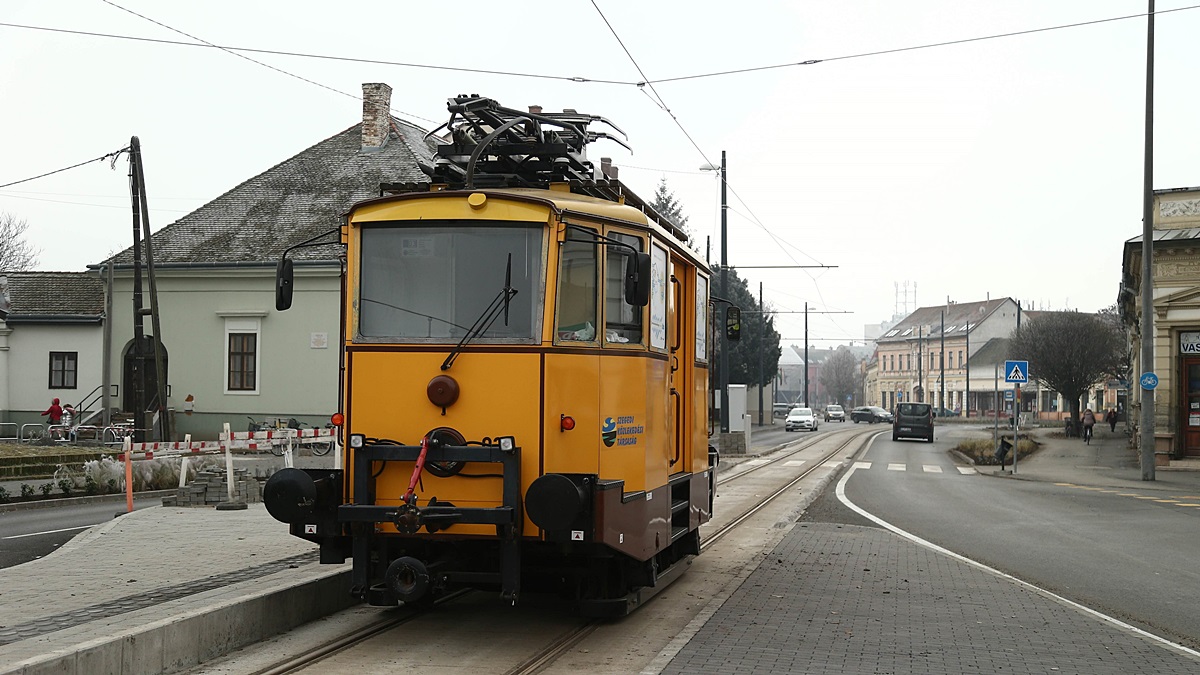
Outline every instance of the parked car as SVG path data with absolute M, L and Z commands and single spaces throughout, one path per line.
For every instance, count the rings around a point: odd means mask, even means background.
M 775 403 L 773 406 L 773 416 L 779 418 L 785 418 L 792 407 L 792 404 L 782 403 Z
M 941 407 L 939 408 L 933 408 L 933 415 L 936 417 L 955 417 L 961 414 L 957 411 Z
M 799 407 L 791 410 L 788 414 L 785 420 L 785 431 L 801 430 L 816 431 L 818 428 L 818 420 L 815 414 L 811 408 Z
M 861 406 L 853 409 L 851 413 L 851 421 L 855 423 L 862 422 L 872 423 L 883 422 L 890 423 L 894 420 L 891 413 L 884 409 L 876 406 Z
M 932 443 L 934 439 L 934 409 L 930 404 L 905 402 L 897 406 L 895 419 L 893 423 L 892 441 L 902 438 L 919 438 Z
M 845 422 L 845 412 L 841 405 L 827 405 L 824 412 L 824 421 L 829 422 Z

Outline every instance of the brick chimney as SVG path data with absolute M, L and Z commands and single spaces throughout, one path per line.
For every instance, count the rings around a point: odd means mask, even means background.
M 390 112 L 390 100 L 392 89 L 389 85 L 382 83 L 364 83 L 362 87 L 363 95 L 363 116 L 361 136 L 362 152 L 376 152 L 380 150 L 386 145 L 389 135 L 391 117 Z
M 616 180 L 618 177 L 618 167 L 612 165 L 612 159 L 607 157 L 601 157 L 601 173 L 604 178 Z
M 543 109 L 540 105 L 532 105 L 528 107 L 528 112 L 532 114 L 541 114 Z

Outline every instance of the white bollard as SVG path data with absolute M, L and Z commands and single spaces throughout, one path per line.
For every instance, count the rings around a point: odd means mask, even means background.
M 189 458 L 185 455 L 181 460 L 179 483 L 178 487 L 182 488 L 186 487 L 187 472 L 189 465 Z
M 286 438 L 286 449 L 284 455 L 285 468 L 294 468 L 293 455 L 293 439 L 292 430 L 289 429 Z
M 233 502 L 235 493 L 234 486 L 234 472 L 232 455 L 231 450 L 231 443 L 227 441 L 223 444 L 224 446 L 227 474 L 227 501 Z M 224 423 L 224 430 L 228 439 L 230 432 L 230 428 L 228 423 Z

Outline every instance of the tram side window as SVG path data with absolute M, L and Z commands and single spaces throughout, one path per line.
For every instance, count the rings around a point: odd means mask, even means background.
M 642 344 L 643 326 L 643 308 L 630 305 L 625 301 L 624 284 L 626 266 L 633 253 L 627 248 L 608 244 L 605 271 L 605 342 L 612 344 Z M 639 252 L 643 250 L 641 239 L 631 235 L 611 232 L 608 236 L 631 246 Z
M 598 276 L 597 256 L 600 247 L 590 241 L 584 242 L 568 240 L 561 245 L 558 278 L 556 337 L 562 341 L 595 341 L 598 318 L 597 296 Z
M 707 341 L 708 319 L 707 311 L 708 305 L 708 279 L 698 274 L 697 278 L 695 302 L 695 349 L 696 361 L 707 362 Z

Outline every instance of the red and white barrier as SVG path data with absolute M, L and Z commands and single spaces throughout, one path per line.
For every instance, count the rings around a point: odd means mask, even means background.
M 284 429 L 249 432 L 235 432 L 227 431 L 220 433 L 218 441 L 194 441 L 129 443 L 128 446 L 134 460 L 214 454 L 224 452 L 225 448 L 254 451 L 271 449 L 275 446 L 293 443 L 330 442 L 334 440 L 334 429 L 326 428 L 314 428 L 310 429 Z M 123 454 L 117 458 L 121 461 L 125 460 Z

